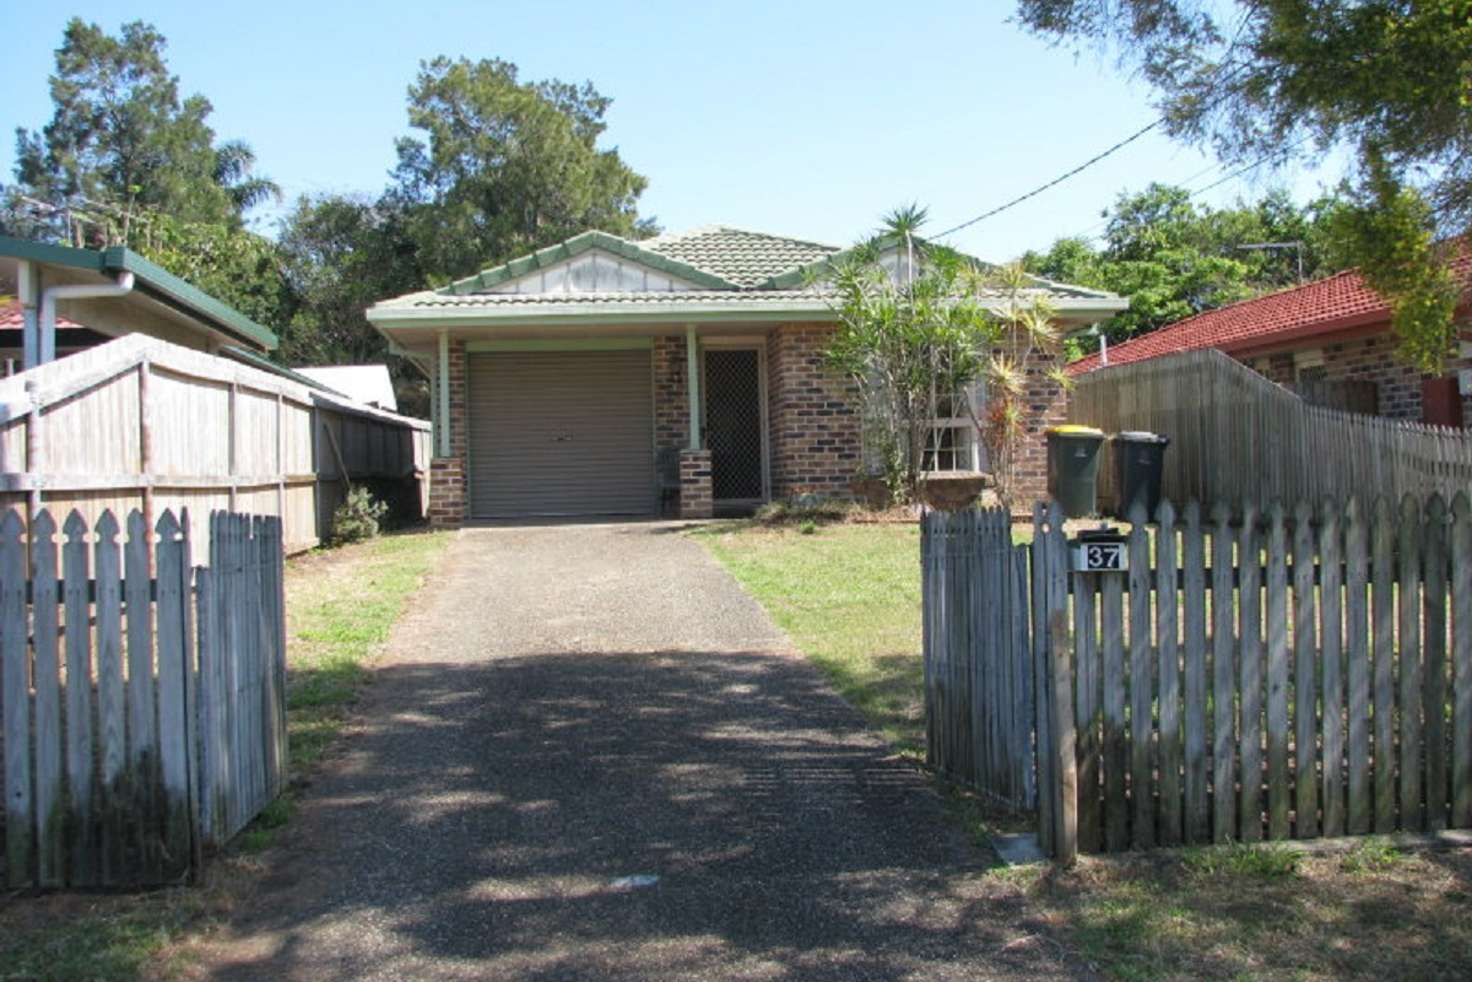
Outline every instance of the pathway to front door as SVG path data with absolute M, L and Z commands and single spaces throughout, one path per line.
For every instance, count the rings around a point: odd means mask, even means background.
M 263 858 L 270 872 L 206 952 L 205 973 L 223 978 L 294 979 L 854 979 L 1044 977 L 1069 974 L 1012 893 L 984 875 L 985 857 L 968 843 L 924 778 L 889 751 L 701 547 L 668 524 L 465 530 L 395 636 L 361 709 L 363 722 L 308 790 L 280 845 Z

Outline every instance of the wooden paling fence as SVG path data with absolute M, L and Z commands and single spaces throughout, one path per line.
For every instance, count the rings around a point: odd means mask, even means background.
M 304 379 L 192 350 L 137 333 L 0 380 L 0 508 L 14 506 L 33 514 L 45 506 L 58 516 L 76 509 L 91 526 L 106 508 L 120 516 L 137 507 L 150 522 L 168 508 L 178 516 L 188 510 L 196 522 L 190 533 L 202 560 L 209 541 L 205 517 L 215 510 L 280 517 L 288 553 L 310 548 L 328 537 L 333 514 L 353 483 L 363 484 L 393 506 L 396 516 L 409 520 L 423 515 L 430 450 L 430 424 L 376 409 L 309 385 Z
M 929 764 L 941 773 L 972 785 L 1014 808 L 1033 808 L 1037 795 L 1033 754 L 1033 676 L 1026 653 L 1029 637 L 1027 626 L 1027 549 L 1012 543 L 1010 515 L 1002 508 L 983 511 L 927 513 L 922 524 L 922 588 L 925 601 L 924 683 Z
M 217 512 L 210 517 L 211 567 L 192 567 L 188 516 L 165 511 L 151 531 L 137 509 L 125 520 L 127 538 L 111 511 L 104 511 L 92 529 L 73 511 L 59 531 L 48 510 L 37 513 L 28 531 L 18 512 L 9 509 L 0 519 L 0 703 L 3 708 L 4 878 L 11 887 L 131 886 L 173 882 L 196 868 L 202 847 L 224 843 L 280 791 L 285 768 L 284 623 L 281 520 Z
M 1472 502 L 1459 493 L 1449 507 L 1438 495 L 1426 500 L 1300 503 L 1295 508 L 1188 504 L 1180 512 L 1164 501 L 1152 525 L 1137 511 L 1127 538 L 1127 572 L 1089 573 L 1074 570 L 1058 507 L 1036 512 L 1027 610 L 1010 595 L 972 601 L 1012 611 L 1010 625 L 969 613 L 961 658 L 971 663 L 969 684 L 980 686 L 997 649 L 1010 652 L 1012 674 L 1033 673 L 1033 739 L 1040 841 L 1053 856 L 1192 843 L 1271 840 L 1472 827 Z M 985 718 L 992 704 L 978 699 L 963 724 L 932 719 L 933 746 L 1017 717 Z M 926 577 L 927 690 L 948 615 Z M 995 790 L 993 771 L 959 774 L 985 790 Z M 1030 644 L 995 647 L 1025 626 Z M 974 582 L 948 588 L 964 595 Z
M 1071 397 L 1070 419 L 1112 432 L 1147 429 L 1170 437 L 1162 478 L 1162 494 L 1179 505 L 1188 500 L 1250 502 L 1263 511 L 1275 499 L 1290 508 L 1303 500 L 1315 505 L 1326 496 L 1343 500 L 1354 494 L 1368 500 L 1382 495 L 1398 501 L 1408 493 L 1422 499 L 1438 492 L 1446 498 L 1472 485 L 1472 432 L 1326 408 L 1310 404 L 1219 351 L 1207 349 L 1096 370 L 1080 377 Z M 1114 469 L 1106 459 L 1100 470 L 1100 498 L 1105 505 L 1117 501 Z

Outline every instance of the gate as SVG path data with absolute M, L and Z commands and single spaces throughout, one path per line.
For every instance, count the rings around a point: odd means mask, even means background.
M 1009 585 L 982 570 L 995 565 L 1002 519 L 989 515 L 928 515 L 925 521 L 925 663 L 930 755 L 937 769 L 997 798 L 1036 808 L 1043 850 L 1067 861 L 1075 854 L 1176 845 L 1472 828 L 1472 500 L 1459 493 L 1449 507 L 1442 498 L 1308 503 L 1259 511 L 1250 503 L 1162 504 L 1154 517 L 1135 511 L 1124 545 L 1125 569 L 1083 573 L 1069 550 L 1057 505 L 1035 511 L 1030 561 L 1030 614 Z M 1031 770 L 1035 795 L 1008 795 Z M 1030 714 L 1017 678 L 1032 669 Z

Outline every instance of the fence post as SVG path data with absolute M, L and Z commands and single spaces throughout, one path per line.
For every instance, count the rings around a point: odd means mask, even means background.
M 1452 766 L 1453 794 L 1451 825 L 1457 828 L 1472 827 L 1472 503 L 1465 492 L 1459 492 L 1452 502 L 1453 614 L 1452 622 L 1453 696 L 1453 743 Z
M 1046 555 L 1048 622 L 1053 700 L 1052 713 L 1054 722 L 1053 749 L 1055 754 L 1057 779 L 1054 794 L 1054 806 L 1057 823 L 1055 834 L 1055 857 L 1062 865 L 1072 865 L 1076 860 L 1078 848 L 1078 812 L 1077 756 L 1072 702 L 1073 682 L 1069 661 L 1071 642 L 1068 621 L 1068 574 L 1062 510 L 1054 501 L 1049 508 L 1047 518 L 1048 529 L 1042 538 Z
M 1031 646 L 1035 680 L 1034 688 L 1037 750 L 1037 792 L 1039 844 L 1045 855 L 1056 855 L 1057 813 L 1058 759 L 1053 664 L 1054 654 L 1050 639 L 1048 592 L 1047 549 L 1043 531 L 1046 520 L 1044 506 L 1038 501 L 1033 510 L 1033 542 L 1025 547 L 1030 563 L 1031 612 Z

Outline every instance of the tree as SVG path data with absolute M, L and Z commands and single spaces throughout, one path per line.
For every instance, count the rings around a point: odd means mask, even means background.
M 281 355 L 288 364 L 356 364 L 385 361 L 389 364 L 401 412 L 425 416 L 429 409 L 427 388 L 421 373 L 390 352 L 387 342 L 366 320 L 365 311 L 378 300 L 422 288 L 424 280 L 417 261 L 417 246 L 408 238 L 403 216 L 387 198 L 377 202 L 364 197 L 328 195 L 301 199 L 284 222 L 279 243 L 286 276 L 299 305 L 283 334 Z
M 425 136 L 399 139 L 392 205 L 403 212 L 406 235 L 417 245 L 419 266 L 432 283 L 441 283 L 592 228 L 630 237 L 652 233 L 653 226 L 637 217 L 637 201 L 648 182 L 622 162 L 617 149 L 600 149 L 596 142 L 605 130 L 604 116 L 611 102 L 588 83 L 578 86 L 555 80 L 532 84 L 519 82 L 516 66 L 500 60 L 452 60 L 441 57 L 425 63 L 409 93 L 409 124 Z
M 886 484 L 898 500 L 912 500 L 917 495 L 927 443 L 943 404 L 950 407 L 945 416 L 969 416 L 978 436 L 987 440 L 1000 497 L 1010 506 L 1011 466 L 1026 413 L 1022 400 L 1028 361 L 1036 345 L 1053 342 L 1051 312 L 1042 303 L 1020 304 L 1021 271 L 1001 272 L 981 265 L 951 249 L 924 240 L 917 234 L 927 218 L 925 209 L 911 206 L 890 212 L 876 237 L 856 245 L 826 274 L 837 296 L 832 306 L 840 322 L 826 354 L 829 365 L 850 380 L 858 390 L 867 446 L 882 460 Z M 998 314 L 983 298 L 994 293 L 999 280 L 1014 283 L 1011 299 Z M 988 381 L 987 423 L 972 400 L 975 382 Z
M 1299 209 L 1283 191 L 1274 191 L 1258 201 L 1219 210 L 1195 203 L 1184 188 L 1153 184 L 1138 192 L 1120 194 L 1114 206 L 1103 214 L 1107 221 L 1100 249 L 1079 236 L 1057 240 L 1046 253 L 1027 252 L 1021 260 L 1026 270 L 1053 280 L 1110 290 L 1130 299 L 1130 308 L 1104 321 L 1100 328 L 1111 342 L 1118 342 L 1203 311 L 1293 284 L 1322 272 L 1329 249 L 1329 216 L 1336 210 L 1333 202 L 1325 200 Z M 1244 250 L 1248 244 L 1301 242 L 1300 249 Z
M 1466 0 L 1243 0 L 1231 4 L 1198 0 L 1018 0 L 1020 20 L 1036 33 L 1057 39 L 1084 39 L 1118 51 L 1124 65 L 1138 69 L 1156 90 L 1168 132 L 1184 141 L 1213 147 L 1225 162 L 1250 164 L 1347 146 L 1357 159 L 1358 181 L 1348 185 L 1340 229 L 1394 231 L 1400 238 L 1390 243 L 1352 234 L 1343 239 L 1344 256 L 1359 265 L 1368 283 L 1389 299 L 1406 358 L 1424 371 L 1441 372 L 1451 349 L 1450 317 L 1456 290 L 1445 268 L 1458 243 L 1447 241 L 1472 230 L 1472 16 Z
M 180 98 L 178 79 L 169 73 L 164 55 L 165 39 L 155 28 L 139 20 L 124 25 L 116 37 L 75 17 L 66 25 L 50 84 L 54 115 L 41 132 L 17 129 L 14 202 L 29 206 L 29 231 L 76 244 L 130 243 L 134 216 L 140 212 L 164 215 L 171 221 L 217 223 L 239 229 L 245 209 L 278 192 L 270 181 L 253 175 L 254 156 L 247 145 L 237 140 L 218 145 L 207 120 L 213 108 L 202 94 Z M 12 215 L 6 225 L 23 225 L 28 219 Z

